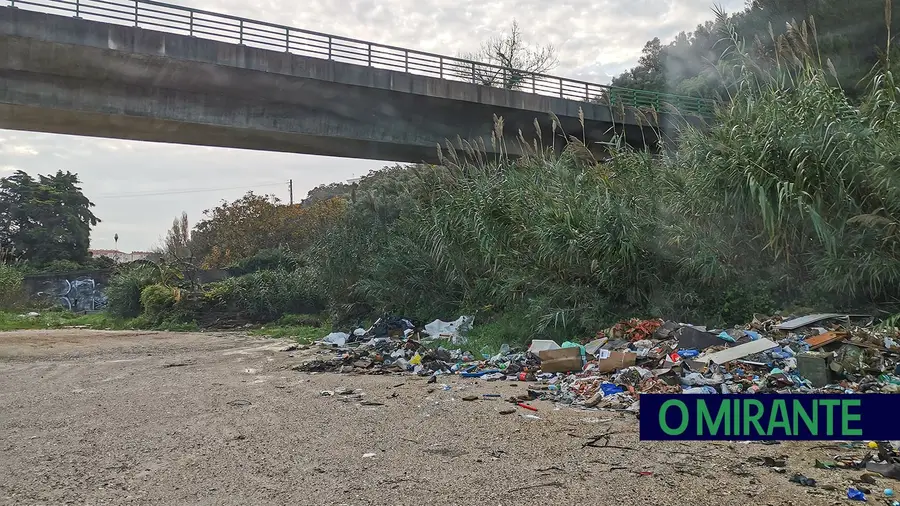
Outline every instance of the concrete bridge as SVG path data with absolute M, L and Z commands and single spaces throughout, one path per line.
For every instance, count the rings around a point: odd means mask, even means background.
M 634 92 L 488 65 L 144 0 L 0 0 L 0 47 L 0 128 L 8 129 L 405 162 L 437 162 L 437 145 L 452 139 L 483 140 L 488 152 L 495 151 L 490 141 L 495 115 L 503 118 L 507 151 L 514 156 L 520 153 L 516 137 L 520 130 L 529 141 L 535 137 L 535 119 L 541 123 L 545 145 L 552 141 L 551 114 L 557 116 L 562 132 L 585 139 L 600 151 L 600 142 L 610 140 L 614 132 L 624 133 L 629 144 L 657 146 L 660 132 L 672 132 L 674 121 L 700 121 L 697 117 L 663 113 L 640 114 L 627 105 L 675 106 L 679 111 L 699 115 L 708 105 L 696 99 Z

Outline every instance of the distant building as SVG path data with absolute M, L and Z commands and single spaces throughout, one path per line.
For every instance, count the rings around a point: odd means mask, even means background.
M 128 253 L 116 250 L 104 249 L 90 249 L 89 251 L 93 257 L 105 257 L 113 259 L 116 263 L 125 263 L 140 260 L 151 259 L 154 253 L 143 251 L 135 251 Z

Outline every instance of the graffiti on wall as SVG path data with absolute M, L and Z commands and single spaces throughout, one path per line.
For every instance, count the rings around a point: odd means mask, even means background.
M 37 296 L 57 301 L 62 307 L 71 311 L 97 311 L 105 308 L 108 302 L 100 284 L 94 278 L 87 276 L 82 276 L 71 279 L 59 278 L 42 282 Z

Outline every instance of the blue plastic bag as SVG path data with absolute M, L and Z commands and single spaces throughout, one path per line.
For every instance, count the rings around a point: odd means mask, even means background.
M 612 395 L 623 392 L 622 388 L 612 383 L 602 383 L 600 386 L 604 396 Z
M 857 501 L 861 501 L 866 502 L 867 500 L 864 493 L 852 487 L 850 487 L 847 492 L 848 499 Z

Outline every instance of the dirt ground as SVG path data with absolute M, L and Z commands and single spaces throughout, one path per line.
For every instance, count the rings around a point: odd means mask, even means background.
M 416 377 L 300 373 L 291 369 L 306 351 L 281 351 L 286 343 L 233 334 L 64 331 L 0 332 L 0 504 L 216 504 L 420 504 L 813 505 L 847 503 L 846 488 L 861 472 L 813 469 L 813 458 L 829 459 L 841 451 L 806 443 L 759 444 L 639 442 L 636 417 L 625 413 L 577 410 L 536 401 L 538 420 L 498 413 L 511 405 L 499 400 L 462 401 L 464 395 L 492 393 L 510 394 L 524 388 L 524 384 L 449 378 L 447 392 Z M 786 475 L 747 461 L 751 456 L 789 455 Z M 796 471 L 819 480 L 819 488 L 802 487 L 787 480 Z M 611 430 L 608 448 L 583 447 L 589 438 Z M 321 395 L 343 388 L 361 389 L 363 396 Z M 880 491 L 892 480 L 880 479 L 869 502 L 882 503 Z

